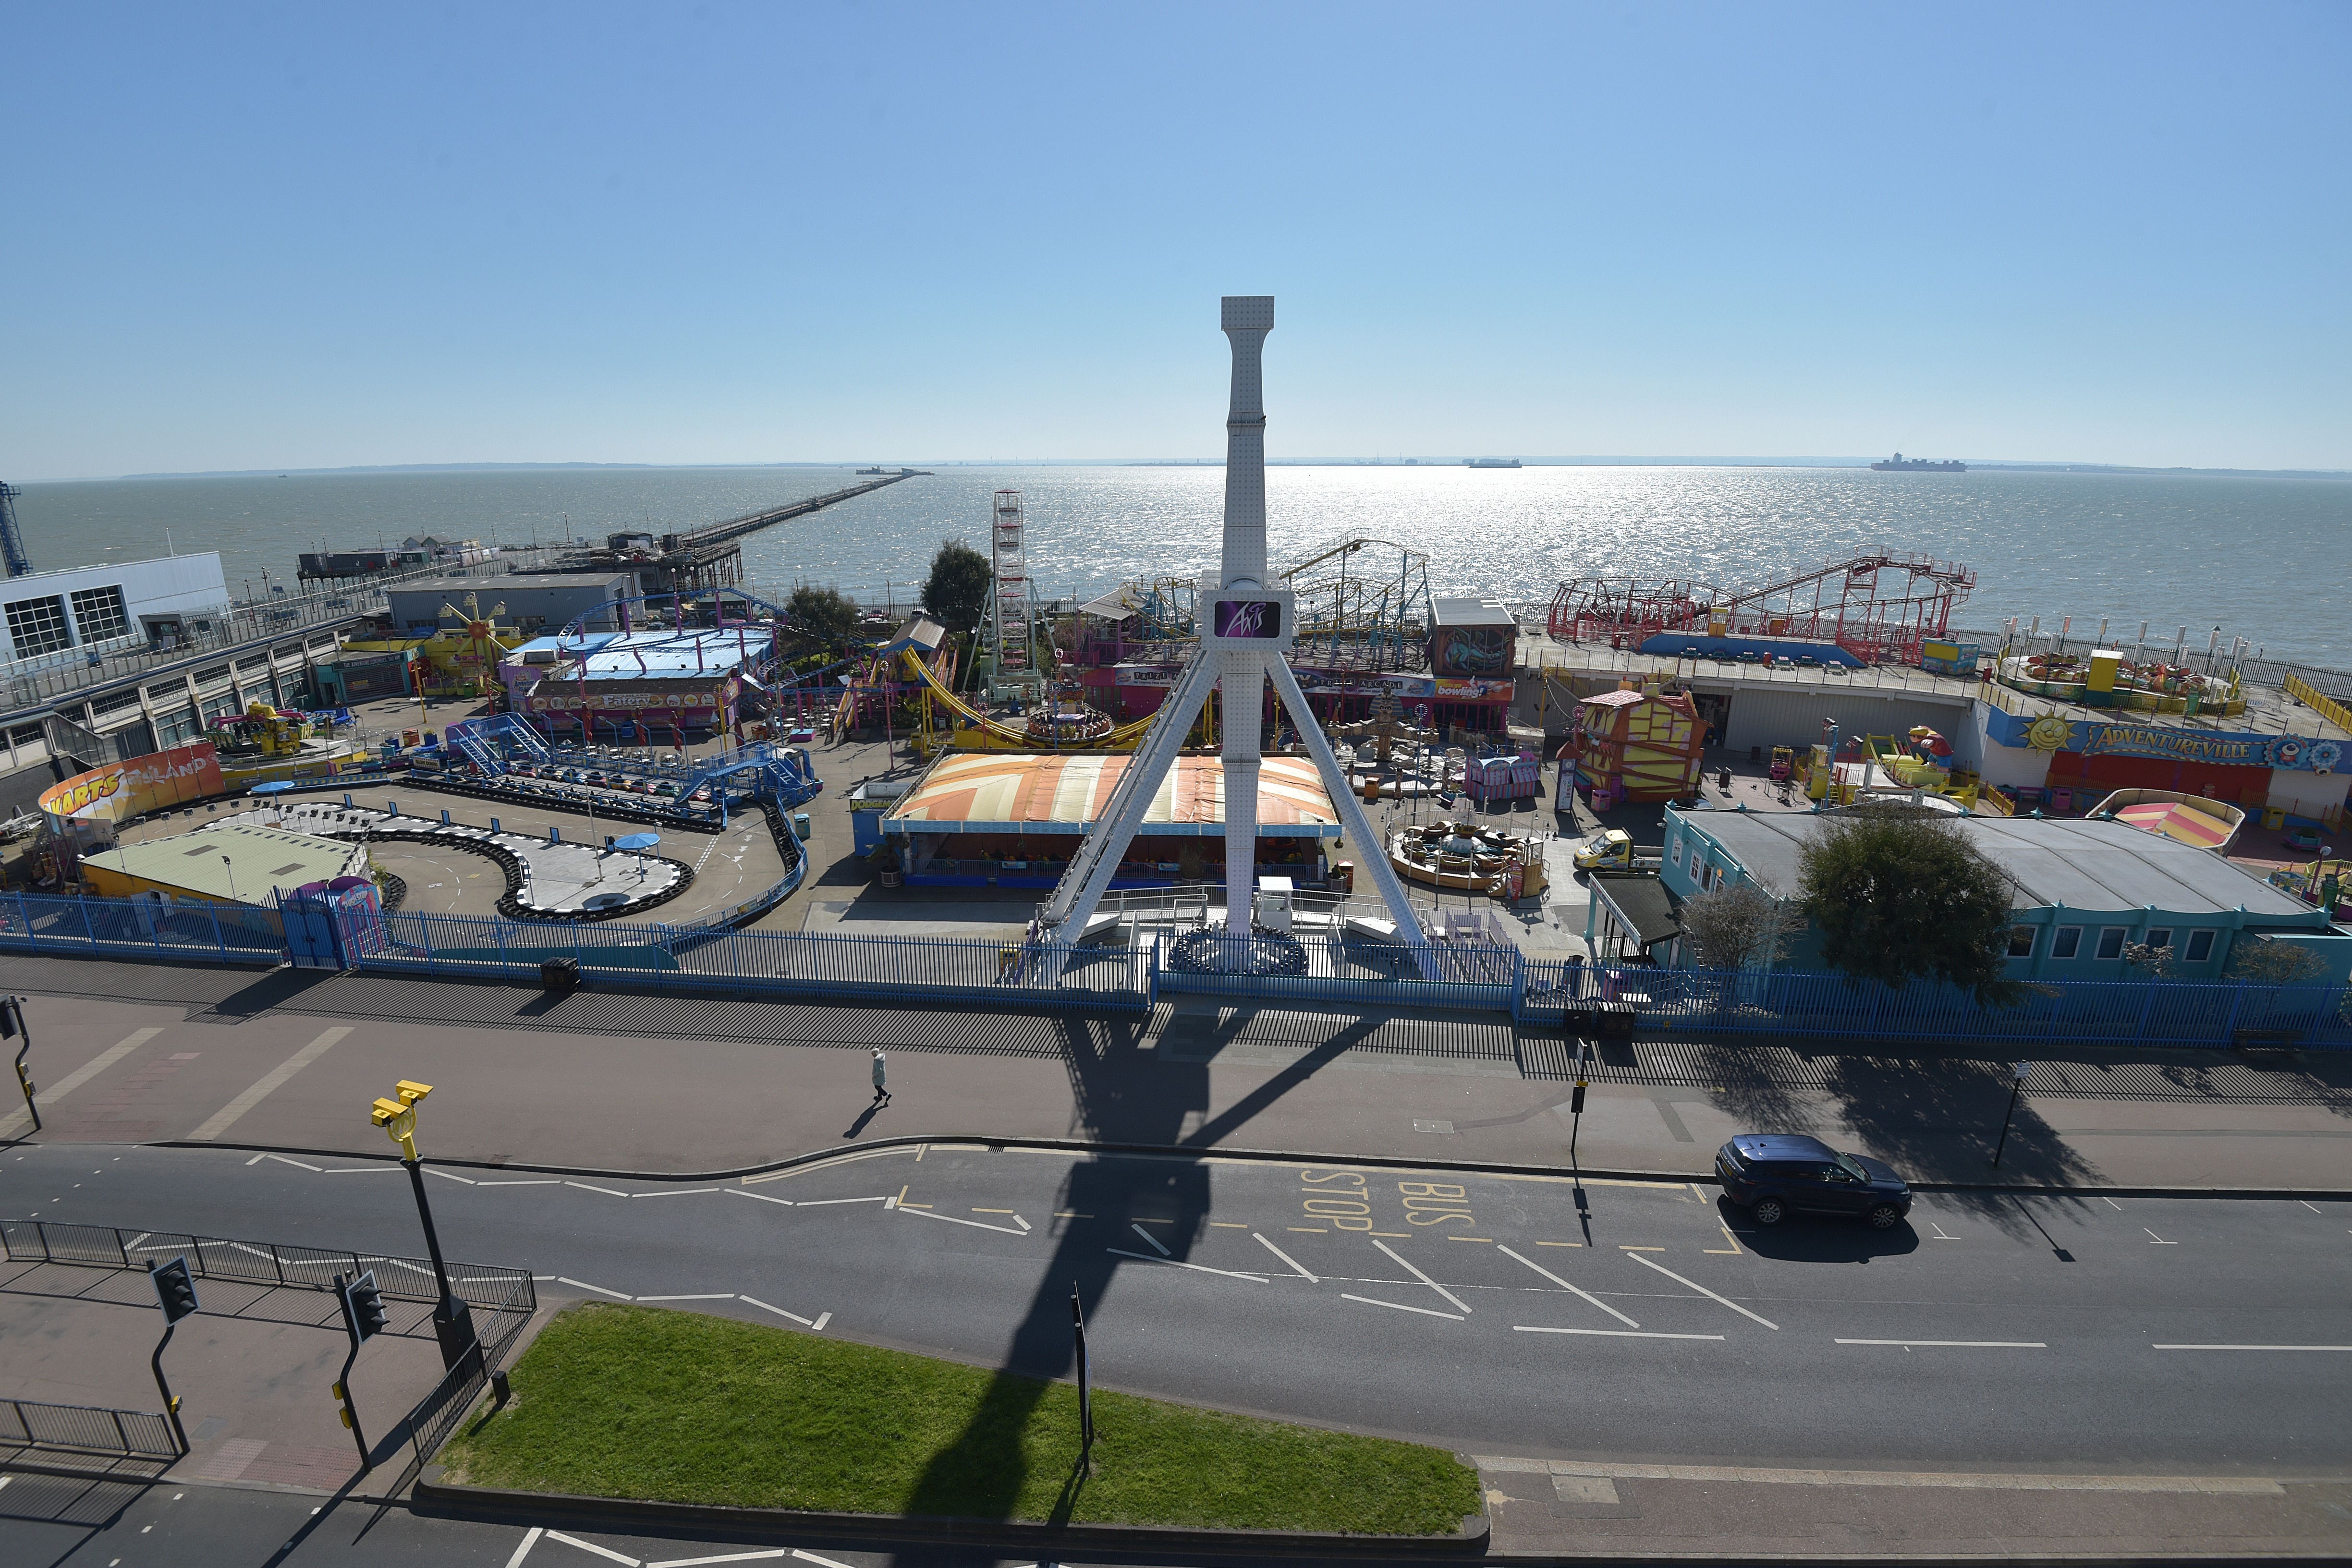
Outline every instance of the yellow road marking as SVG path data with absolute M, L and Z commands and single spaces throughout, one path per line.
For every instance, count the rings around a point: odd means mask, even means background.
M 1370 1236 L 1392 1239 L 1411 1239 L 1411 1233 L 1388 1233 L 1373 1231 L 1365 1233 Z
M 1009 1215 L 1015 1212 L 1008 1208 L 975 1207 L 971 1211 L 1003 1215 Z
M 1054 1218 L 1090 1218 L 1096 1217 L 1089 1213 L 1081 1213 L 1075 1211 L 1056 1211 Z
M 1705 1249 L 1702 1251 L 1711 1255 L 1744 1255 L 1734 1236 L 1729 1230 L 1727 1225 L 1719 1225 L 1727 1240 L 1731 1244 L 1727 1249 Z
M 1452 1241 L 1478 1242 L 1491 1244 L 1493 1239 L 1477 1237 L 1449 1235 L 1445 1239 Z
M 1654 1251 L 1661 1252 L 1665 1251 L 1666 1248 L 1656 1246 L 1639 1246 L 1622 1244 L 1620 1249 L 1633 1251 Z
M 1291 1231 L 1305 1233 L 1324 1234 L 1328 1233 L 1328 1229 L 1324 1228 L 1313 1228 L 1295 1226 L 1286 1228 Z
M 1583 1246 L 1582 1242 L 1538 1240 L 1534 1245 L 1548 1247 L 1580 1248 Z
M 1213 1221 L 1209 1224 L 1214 1228 L 1248 1228 L 1248 1225 L 1239 1222 L 1216 1222 Z

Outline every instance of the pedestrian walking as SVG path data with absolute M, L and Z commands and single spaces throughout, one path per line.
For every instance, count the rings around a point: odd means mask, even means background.
M 885 1106 L 889 1103 L 891 1096 L 887 1085 L 887 1070 L 884 1053 L 879 1048 L 873 1051 L 872 1065 L 872 1080 L 875 1092 L 873 1103 L 877 1106 Z

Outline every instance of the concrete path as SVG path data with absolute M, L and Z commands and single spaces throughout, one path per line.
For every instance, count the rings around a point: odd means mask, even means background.
M 2255 1063 L 2216 1051 L 2059 1050 L 2034 1062 L 1998 1169 L 1988 1164 L 2010 1094 L 2006 1054 L 1656 1042 L 1607 1049 L 1579 1129 L 1570 1113 L 1573 1067 L 1564 1041 L 1486 1015 L 1370 1017 L 1184 1005 L 1124 1019 L 894 1009 L 584 993 L 557 999 L 529 989 L 380 977 L 229 971 L 46 957 L 0 959 L 0 986 L 26 994 L 48 1141 L 139 1142 L 175 1139 L 383 1155 L 391 1146 L 367 1122 L 368 1106 L 402 1077 L 436 1084 L 419 1131 L 427 1157 L 675 1173 L 745 1168 L 875 1137 L 1029 1137 L 1403 1159 L 1565 1166 L 1572 1134 L 1583 1168 L 1706 1176 L 1719 1142 L 1742 1129 L 1801 1129 L 1891 1162 L 1916 1181 L 2235 1190 L 2352 1187 L 2352 1052 Z M 887 1051 L 894 1099 L 871 1106 L 870 1053 Z M 0 1138 L 26 1131 L 22 1111 L 0 1112 Z

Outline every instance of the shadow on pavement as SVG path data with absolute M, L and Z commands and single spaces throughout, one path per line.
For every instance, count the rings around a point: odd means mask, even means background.
M 1921 1240 L 1906 1220 L 1885 1231 L 1874 1230 L 1856 1218 L 1794 1213 L 1774 1228 L 1758 1227 L 1742 1208 L 1720 1198 L 1717 1205 L 1720 1217 L 1742 1246 L 1759 1256 L 1787 1262 L 1834 1264 L 1866 1264 L 1875 1258 L 1906 1256 L 1917 1250 Z

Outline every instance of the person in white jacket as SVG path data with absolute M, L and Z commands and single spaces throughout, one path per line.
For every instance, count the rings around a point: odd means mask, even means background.
M 887 1085 L 887 1071 L 884 1052 L 878 1048 L 873 1051 L 872 1065 L 872 1081 L 874 1088 L 874 1106 L 885 1106 L 889 1103 L 891 1096 Z

